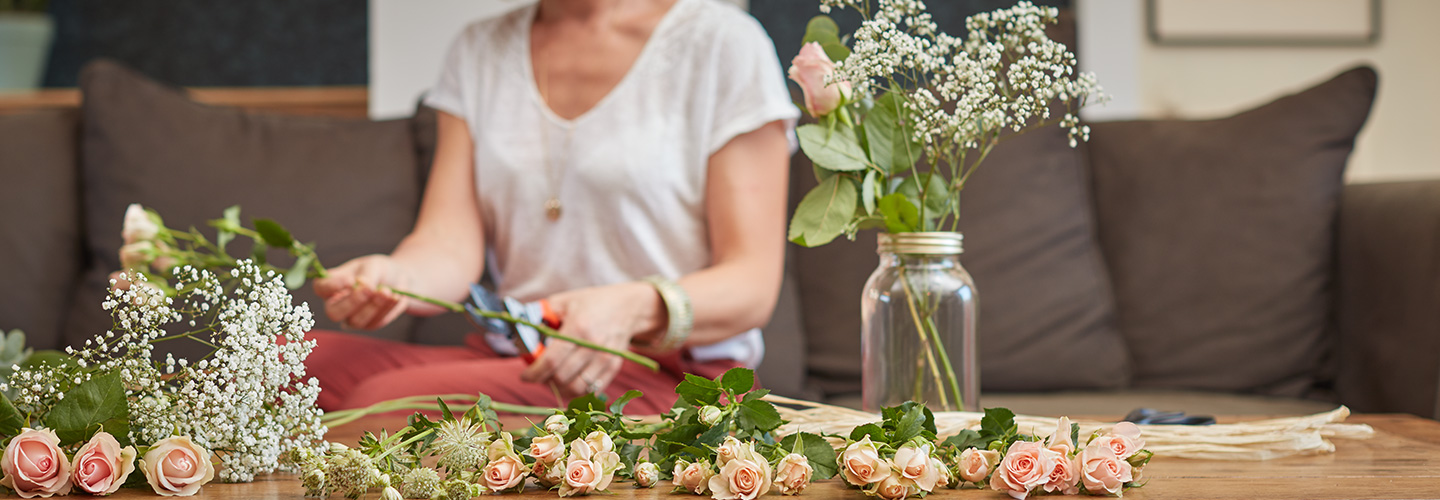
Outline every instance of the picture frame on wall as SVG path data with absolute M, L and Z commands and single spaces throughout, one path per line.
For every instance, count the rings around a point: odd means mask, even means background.
M 1146 0 L 1147 31 L 1152 42 L 1160 45 L 1199 46 L 1362 46 L 1375 44 L 1381 35 L 1381 0 Z

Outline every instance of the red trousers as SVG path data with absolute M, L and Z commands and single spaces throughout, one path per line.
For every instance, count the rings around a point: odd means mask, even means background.
M 306 334 L 318 344 L 306 360 L 307 372 L 318 379 L 321 387 L 317 405 L 328 411 L 369 406 L 374 403 L 403 397 L 436 394 L 486 394 L 497 402 L 546 407 L 563 407 L 566 402 L 558 400 L 548 385 L 523 382 L 519 376 L 527 365 L 519 358 L 497 356 L 480 341 L 470 346 L 434 346 L 403 343 L 338 332 L 318 330 Z M 677 397 L 673 390 L 687 372 L 713 379 L 739 363 L 729 360 L 697 363 L 678 353 L 657 359 L 661 367 L 657 372 L 628 361 L 604 392 L 613 398 L 633 388 L 645 395 L 628 403 L 626 414 L 659 414 L 672 407 Z

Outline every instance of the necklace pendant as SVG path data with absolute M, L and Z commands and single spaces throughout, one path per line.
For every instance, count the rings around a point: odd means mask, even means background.
M 546 217 L 551 221 L 555 221 L 559 219 L 562 213 L 562 207 L 560 201 L 556 198 L 550 198 L 545 203 L 544 208 L 545 206 Z

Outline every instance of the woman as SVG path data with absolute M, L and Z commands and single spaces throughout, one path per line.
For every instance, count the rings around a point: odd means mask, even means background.
M 673 388 L 686 371 L 712 377 L 733 366 L 755 366 L 764 352 L 758 328 L 768 320 L 777 296 L 782 271 L 789 129 L 796 118 L 771 41 L 753 17 L 717 0 L 541 0 L 538 4 L 470 25 L 451 46 L 442 75 L 425 102 L 440 111 L 436 158 L 414 230 L 388 255 L 365 256 L 343 264 L 315 283 L 330 318 L 359 329 L 377 329 L 403 313 L 433 315 L 438 309 L 391 293 L 392 288 L 460 302 L 485 269 L 487 251 L 502 294 L 528 301 L 545 298 L 564 322 L 560 332 L 617 349 L 639 346 L 665 366 L 657 373 L 602 352 L 554 340 L 533 364 L 496 356 L 479 345 L 468 347 L 421 347 L 321 331 L 310 365 L 323 385 L 321 405 L 334 410 L 411 395 L 484 392 L 499 401 L 548 406 L 588 392 L 640 389 L 648 395 L 630 406 L 639 411 L 659 412 L 674 404 Z M 692 305 L 693 327 L 668 324 L 668 310 Z

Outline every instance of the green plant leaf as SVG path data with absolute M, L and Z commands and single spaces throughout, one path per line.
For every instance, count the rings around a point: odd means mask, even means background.
M 26 424 L 26 420 L 23 414 L 16 408 L 8 397 L 0 396 L 0 436 L 16 436 Z
M 903 170 L 910 165 L 897 165 L 893 163 L 896 158 L 895 147 L 904 145 L 897 144 L 898 131 L 897 98 L 895 92 L 889 92 L 876 99 L 874 107 L 865 116 L 862 124 L 867 140 L 869 158 L 873 163 L 884 171 L 893 173 L 897 170 Z
M 879 187 L 877 179 L 877 171 L 871 170 L 867 172 L 861 185 L 861 199 L 866 215 L 873 215 L 876 209 L 876 203 L 879 196 Z
M 742 401 L 736 414 L 741 428 L 747 430 L 752 429 L 764 432 L 772 431 L 784 423 L 782 417 L 771 403 L 763 401 Z
M 929 172 L 917 172 L 916 174 L 908 177 L 898 186 L 897 192 L 904 194 L 911 200 L 920 200 L 919 183 L 923 181 L 927 185 L 924 199 L 925 215 L 927 219 L 937 217 L 948 213 L 950 194 L 947 184 L 942 176 Z
M 684 380 L 676 386 L 675 392 L 697 406 L 718 404 L 719 398 L 721 393 L 718 383 L 712 380 L 687 373 Z
M 830 131 L 819 124 L 807 124 L 798 128 L 797 133 L 803 152 L 816 164 L 827 169 L 839 171 L 856 171 L 866 169 L 869 165 L 868 159 L 853 128 L 841 125 Z
M 911 232 L 918 228 L 920 223 L 918 211 L 914 204 L 903 194 L 896 192 L 881 198 L 878 203 L 878 209 L 884 217 L 887 230 L 892 233 Z
M 216 244 L 222 253 L 226 253 L 226 245 L 235 238 L 234 229 L 240 227 L 240 221 L 239 217 L 241 208 L 238 204 L 227 208 L 222 213 L 221 225 L 217 225 L 217 231 Z
M 985 449 L 989 443 L 981 437 L 980 433 L 974 430 L 966 429 L 961 431 L 957 434 L 946 439 L 941 446 L 950 447 L 957 451 L 963 451 L 969 448 L 974 448 Z
M 70 356 L 61 351 L 51 350 L 42 350 L 34 352 L 20 364 L 23 369 L 33 369 L 43 365 L 54 367 L 60 367 L 65 369 L 69 369 L 78 367 L 78 363 Z
M 256 231 L 259 233 L 266 244 L 272 247 L 283 248 L 288 249 L 294 245 L 294 240 L 290 233 L 278 223 L 273 220 L 260 218 L 253 221 Z
M 1014 420 L 1015 414 L 1010 410 L 1006 408 L 986 408 L 984 411 L 984 416 L 981 421 L 981 431 L 980 433 L 983 438 L 990 438 L 1003 439 L 1013 435 L 1017 432 L 1018 428 Z
M 310 253 L 299 255 L 291 268 L 284 274 L 284 281 L 287 288 L 291 290 L 299 289 L 306 281 L 308 269 L 314 260 L 315 255 Z
M 825 180 L 807 194 L 798 205 L 790 225 L 788 239 L 802 246 L 812 247 L 825 244 L 842 234 L 847 226 L 853 218 L 858 202 L 857 188 L 854 181 L 847 176 L 837 175 Z
M 722 375 L 719 381 L 719 385 L 727 391 L 733 394 L 742 394 L 748 391 L 753 387 L 754 379 L 754 371 L 746 368 L 731 368 Z
M 604 411 L 607 407 L 604 401 L 594 394 L 586 394 L 573 399 L 568 404 L 569 409 L 581 411 Z
M 855 427 L 848 438 L 852 441 L 858 441 L 868 435 L 873 442 L 881 443 L 885 443 L 885 434 L 883 429 L 878 425 L 874 423 L 870 423 Z
M 56 431 L 64 446 L 85 441 L 97 430 L 104 428 L 117 428 L 123 425 L 128 430 L 128 408 L 125 389 L 118 373 L 110 373 L 94 377 L 65 392 L 65 396 L 44 417 L 44 425 Z
M 924 406 L 918 404 L 905 409 L 896 423 L 896 427 L 892 436 L 892 444 L 898 446 L 915 437 L 920 436 L 925 429 L 925 422 L 926 416 L 924 410 Z
M 837 455 L 836 451 L 825 438 L 812 433 L 800 432 L 785 437 L 780 444 L 781 450 L 796 450 L 806 457 L 813 470 L 813 479 L 818 480 L 828 479 L 838 473 Z M 799 440 L 800 444 L 797 450 L 796 441 Z
M 258 240 L 253 243 L 250 257 L 254 260 L 256 264 L 263 266 L 267 263 L 267 255 L 269 246 L 264 243 L 264 241 Z
M 609 411 L 614 414 L 622 414 L 625 406 L 631 401 L 642 396 L 642 391 L 632 389 L 627 391 L 609 405 Z
M 766 389 L 754 389 L 744 395 L 743 401 L 756 401 L 760 400 L 771 393 Z
M 805 35 L 801 43 L 815 42 L 820 44 L 832 61 L 839 61 L 848 57 L 850 51 L 841 41 L 839 37 L 839 29 L 836 23 L 829 16 L 817 15 L 808 22 Z

